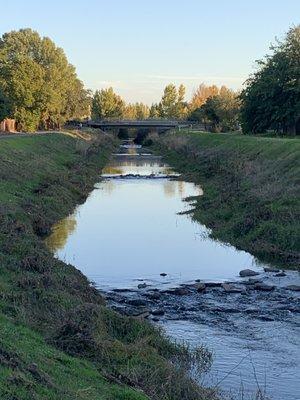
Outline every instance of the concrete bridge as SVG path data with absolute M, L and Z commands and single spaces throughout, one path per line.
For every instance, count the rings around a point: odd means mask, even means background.
M 168 120 L 160 120 L 149 119 L 145 120 L 111 120 L 95 121 L 91 120 L 87 122 L 87 126 L 94 128 L 99 128 L 103 130 L 113 128 L 144 128 L 164 130 L 178 128 L 178 129 L 183 128 L 190 127 L 190 124 L 184 121 Z

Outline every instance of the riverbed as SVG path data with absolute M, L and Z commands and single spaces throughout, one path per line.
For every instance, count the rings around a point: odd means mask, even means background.
M 299 292 L 286 289 L 291 285 L 299 285 L 299 274 L 291 270 L 283 274 L 273 266 L 262 264 L 249 253 L 237 250 L 232 246 L 210 239 L 209 229 L 193 220 L 188 212 L 192 208 L 195 197 L 204 195 L 201 187 L 183 180 L 157 156 L 138 146 L 123 145 L 107 167 L 87 199 L 75 212 L 54 226 L 52 234 L 47 240 L 47 244 L 59 259 L 74 265 L 82 271 L 106 297 L 109 305 L 124 314 L 137 316 L 142 315 L 162 327 L 172 339 L 188 341 L 192 346 L 205 345 L 214 353 L 214 361 L 210 372 L 202 375 L 201 382 L 209 386 L 219 386 L 229 397 L 232 393 L 244 399 L 251 398 L 259 391 L 276 400 L 300 400 L 299 301 Z M 249 269 L 258 275 L 252 278 L 240 278 L 239 271 Z M 272 289 L 259 289 L 259 285 L 265 285 Z M 228 286 L 224 286 L 224 282 L 230 282 Z

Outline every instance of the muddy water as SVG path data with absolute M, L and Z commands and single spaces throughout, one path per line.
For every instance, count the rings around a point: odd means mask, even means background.
M 192 202 L 183 201 L 186 197 L 203 195 L 202 188 L 191 183 L 178 180 L 176 173 L 158 157 L 153 156 L 143 149 L 130 146 L 123 146 L 110 164 L 103 172 L 103 178 L 95 187 L 85 202 L 76 209 L 74 213 L 53 227 L 53 233 L 46 241 L 57 257 L 76 266 L 95 283 L 98 288 L 106 293 L 112 307 L 128 313 L 124 305 L 131 299 L 143 299 L 142 304 L 153 289 L 162 295 L 159 301 L 146 303 L 147 308 L 164 307 L 165 313 L 156 323 L 160 324 L 173 339 L 189 341 L 191 345 L 205 344 L 216 355 L 211 371 L 202 378 L 207 385 L 217 385 L 227 392 L 243 393 L 245 400 L 258 390 L 264 391 L 275 400 L 300 400 L 299 341 L 297 333 L 297 307 L 291 309 L 290 305 L 298 304 L 299 295 L 281 289 L 288 284 L 297 282 L 299 278 L 296 273 L 289 273 L 283 278 L 275 278 L 261 274 L 262 279 L 270 281 L 278 287 L 273 293 L 249 293 L 224 295 L 218 286 L 201 295 L 190 291 L 189 295 L 177 298 L 166 293 L 170 288 L 191 284 L 197 279 L 208 282 L 236 281 L 239 285 L 239 270 L 249 268 L 262 273 L 264 266 L 248 253 L 237 250 L 231 246 L 211 240 L 208 236 L 209 232 L 205 227 L 192 221 L 189 215 L 177 213 L 191 209 Z M 136 289 L 140 283 L 146 284 L 144 289 Z

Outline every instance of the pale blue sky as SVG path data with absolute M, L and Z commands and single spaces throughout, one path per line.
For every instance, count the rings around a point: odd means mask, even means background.
M 188 98 L 201 82 L 223 84 L 238 90 L 255 65 L 254 61 L 264 55 L 275 36 L 281 38 L 289 27 L 300 23 L 300 0 L 157 0 L 30 0 L 1 0 L 1 17 L 0 34 L 15 29 L 30 27 L 36 30 L 42 35 L 48 36 L 64 49 L 71 63 L 75 65 L 79 76 L 88 88 L 94 89 L 111 86 L 129 101 L 143 101 L 148 103 L 159 100 L 163 87 L 169 82 L 186 84 Z

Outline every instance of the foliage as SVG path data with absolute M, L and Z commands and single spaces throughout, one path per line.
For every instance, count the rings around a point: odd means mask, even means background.
M 222 86 L 215 95 L 207 98 L 200 108 L 195 109 L 190 115 L 189 119 L 193 121 L 197 121 L 202 123 L 210 125 L 211 129 L 216 132 L 223 131 L 223 132 L 235 130 L 238 128 L 238 122 L 240 103 L 239 99 L 237 94 L 224 86 Z
M 211 97 L 215 96 L 219 94 L 219 89 L 216 85 L 208 86 L 207 86 L 203 83 L 199 85 L 199 86 L 194 93 L 190 103 L 189 104 L 189 108 L 192 112 L 195 110 L 200 108 L 206 102 L 209 97 Z
M 139 104 L 138 102 L 133 104 L 131 103 L 127 104 L 124 111 L 123 115 L 125 119 L 136 120 L 143 120 L 149 118 L 150 112 L 149 107 L 146 105 L 140 102 Z
M 187 104 L 184 100 L 185 94 L 185 87 L 181 84 L 178 88 L 178 90 L 174 84 L 168 84 L 165 88 L 160 102 L 157 104 L 152 104 L 150 111 L 150 117 L 155 118 L 183 119 L 187 116 L 188 110 Z
M 241 121 L 244 132 L 254 134 L 263 133 L 270 129 L 285 134 L 291 134 L 300 133 L 300 25 L 289 30 L 283 42 L 278 42 L 277 45 L 270 47 L 273 53 L 258 62 L 259 69 L 248 79 L 247 84 L 241 95 L 242 102 Z
M 0 88 L 0 121 L 1 121 L 11 114 L 11 105 L 9 100 Z
M 74 67 L 68 63 L 67 59 L 62 49 L 57 47 L 48 37 L 41 38 L 38 33 L 28 28 L 4 34 L 0 40 L 0 89 L 9 104 L 6 111 L 7 117 L 16 118 L 19 130 L 34 131 L 39 127 L 45 129 L 58 127 L 68 119 L 86 116 L 89 111 L 89 94 L 83 87 L 82 82 L 78 80 Z
M 112 87 L 105 89 L 97 90 L 94 95 L 92 103 L 92 119 L 98 119 L 121 118 L 123 117 L 125 108 L 125 103 L 120 96 L 115 93 Z

